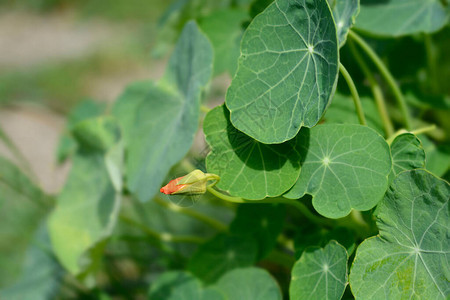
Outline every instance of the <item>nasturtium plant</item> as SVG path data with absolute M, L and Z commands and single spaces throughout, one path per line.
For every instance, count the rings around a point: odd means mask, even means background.
M 450 184 L 436 177 L 424 170 L 403 171 L 393 182 L 380 205 L 377 216 L 377 222 L 380 232 L 379 236 L 368 238 L 358 248 L 350 274 L 350 285 L 353 293 L 357 299 L 368 299 L 391 298 L 395 299 L 410 298 L 437 299 L 447 299 L 449 294 L 448 273 L 449 268 L 448 253 L 450 245 L 448 237 L 449 225 L 449 212 Z
M 315 298 L 320 299 L 340 299 L 344 292 L 347 282 L 347 253 L 344 247 L 335 241 L 331 241 L 323 248 L 307 248 L 303 253 L 299 260 L 295 264 L 292 271 L 292 277 L 289 290 L 290 299 L 311 299 Z
M 226 94 L 226 105 L 230 112 L 231 123 L 240 131 L 263 143 L 280 143 L 294 138 L 302 126 L 312 127 L 319 121 L 330 101 L 336 85 L 338 72 L 338 43 L 335 25 L 330 9 L 326 1 L 316 0 L 299 1 L 293 0 L 277 0 L 267 7 L 261 14 L 257 15 L 246 29 L 241 42 L 241 53 L 236 74 Z
M 444 80 L 450 61 L 448 54 L 448 0 L 174 0 L 155 27 L 147 18 L 125 50 L 108 56 L 107 69 L 137 63 L 146 55 L 114 61 L 116 55 L 133 55 L 132 46 L 158 35 L 151 53 L 166 57 L 164 69 L 151 64 L 154 81 L 144 78 L 127 84 L 113 103 L 80 99 L 67 114 L 67 121 L 55 153 L 57 161 L 70 169 L 59 192 L 49 192 L 41 180 L 44 173 L 24 156 L 7 127 L 9 118 L 0 118 L 0 168 L 0 299 L 130 299 L 181 300 L 382 299 L 449 299 L 449 263 L 450 133 L 448 86 Z M 413 59 L 408 45 L 416 45 Z
M 300 176 L 292 189 L 283 196 L 290 199 L 297 199 L 308 193 L 313 196 L 313 206 L 321 214 L 330 218 L 341 218 L 350 213 L 352 209 L 363 210 L 371 209 L 381 200 L 388 184 L 388 178 L 392 165 L 389 147 L 385 140 L 377 133 L 368 127 L 359 125 L 343 124 L 327 125 L 323 124 L 310 129 L 302 129 L 299 135 L 300 144 L 302 148 L 300 155 L 303 159 Z

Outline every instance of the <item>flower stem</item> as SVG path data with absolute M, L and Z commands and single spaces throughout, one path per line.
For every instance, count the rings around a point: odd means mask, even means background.
M 391 89 L 395 98 L 396 98 L 404 120 L 404 124 L 407 130 L 411 130 L 411 120 L 406 102 L 400 89 L 398 85 L 392 75 L 379 57 L 373 49 L 357 34 L 354 31 L 350 30 L 349 35 L 366 53 L 368 55 L 379 70 L 381 74 L 384 78 Z
M 360 98 L 358 92 L 354 83 L 350 75 L 346 69 L 342 64 L 343 63 L 339 63 L 339 69 L 341 73 L 346 81 L 351 92 L 355 107 L 358 116 L 359 122 L 362 125 L 367 125 L 364 114 Z
M 273 203 L 271 204 L 279 203 L 288 204 L 294 206 L 309 220 L 315 224 L 323 226 L 330 226 L 334 223 L 332 220 L 317 216 L 312 213 L 304 204 L 297 200 L 293 200 L 281 197 L 272 198 L 268 198 L 261 200 L 249 200 L 238 197 L 234 197 L 226 195 L 208 185 L 207 190 L 216 197 L 225 201 L 236 203 Z
M 350 40 L 346 43 L 348 44 L 353 55 L 365 76 L 369 82 L 370 87 L 376 103 L 377 109 L 383 124 L 386 136 L 388 138 L 394 134 L 394 128 L 391 120 L 387 111 L 385 100 L 382 92 L 381 88 L 368 67 L 357 50 L 352 40 Z
M 155 197 L 154 200 L 156 203 L 172 211 L 179 213 L 181 213 L 196 219 L 199 221 L 211 226 L 219 231 L 227 231 L 227 226 L 221 222 L 200 213 L 194 210 L 187 208 L 181 207 L 172 203 L 167 202 L 158 197 Z
M 205 242 L 205 240 L 201 238 L 194 236 L 175 236 L 171 234 L 167 233 L 161 233 L 157 232 L 143 224 L 139 223 L 139 222 L 125 216 L 120 215 L 120 220 L 141 230 L 149 236 L 158 240 L 166 242 L 183 243 L 188 243 L 201 244 Z

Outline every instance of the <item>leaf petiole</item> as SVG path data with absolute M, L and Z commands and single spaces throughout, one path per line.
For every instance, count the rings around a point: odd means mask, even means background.
M 364 114 L 360 98 L 358 92 L 354 83 L 350 75 L 346 69 L 342 64 L 343 63 L 339 63 L 339 69 L 341 73 L 346 81 L 351 92 L 355 107 L 358 117 L 360 124 L 365 126 L 367 125 Z

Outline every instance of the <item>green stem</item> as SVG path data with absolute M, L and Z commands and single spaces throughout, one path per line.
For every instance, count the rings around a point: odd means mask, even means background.
M 281 197 L 273 198 L 268 198 L 261 200 L 249 200 L 238 197 L 234 197 L 226 195 L 215 189 L 211 186 L 207 186 L 207 190 L 216 197 L 225 201 L 236 203 L 274 203 L 272 204 L 279 203 L 288 204 L 294 206 L 309 220 L 314 223 L 318 225 L 325 226 L 333 226 L 333 221 L 329 219 L 324 218 L 314 215 L 304 204 L 297 200 L 293 200 Z
M 353 100 L 360 124 L 365 126 L 367 125 L 364 114 L 360 98 L 358 92 L 354 83 L 350 75 L 346 69 L 342 64 L 343 63 L 339 63 L 339 69 L 341 73 L 346 81 L 352 95 Z
M 188 243 L 201 244 L 205 242 L 205 240 L 201 238 L 194 236 L 175 236 L 171 234 L 167 233 L 160 233 L 153 230 L 149 228 L 145 225 L 138 222 L 132 219 L 122 215 L 120 215 L 120 220 L 139 229 L 145 233 L 149 236 L 158 240 L 166 242 L 183 243 Z
M 424 34 L 424 40 L 426 55 L 429 74 L 428 81 L 430 85 L 432 92 L 436 93 L 438 88 L 437 83 L 437 75 L 436 54 L 436 50 L 433 44 L 432 37 L 428 34 Z
M 357 34 L 351 30 L 349 32 L 349 37 L 357 43 L 366 53 L 377 67 L 391 89 L 397 101 L 403 117 L 405 126 L 407 130 L 411 130 L 411 120 L 406 102 L 400 89 L 398 85 L 392 75 L 379 57 L 373 49 Z
M 278 250 L 274 250 L 264 259 L 271 262 L 273 262 L 290 270 L 295 263 L 295 259 L 293 256 Z
M 368 67 L 357 50 L 352 40 L 350 40 L 346 43 L 348 44 L 353 55 L 365 76 L 369 82 L 370 87 L 375 100 L 378 112 L 382 121 L 386 136 L 388 138 L 394 134 L 394 128 L 391 120 L 387 111 L 385 100 L 382 92 L 381 88 Z
M 433 131 L 437 129 L 436 125 L 434 124 L 431 125 L 426 127 L 423 127 L 412 131 L 410 132 L 413 133 L 415 135 L 417 135 Z
M 219 231 L 227 231 L 227 226 L 219 221 L 218 221 L 200 213 L 194 210 L 187 208 L 181 207 L 172 203 L 167 202 L 158 197 L 155 197 L 154 200 L 156 203 L 172 211 L 184 214 L 191 217 L 196 219 L 199 221 L 211 226 Z
M 208 113 L 211 109 L 204 105 L 201 105 L 200 107 L 200 111 L 204 113 Z

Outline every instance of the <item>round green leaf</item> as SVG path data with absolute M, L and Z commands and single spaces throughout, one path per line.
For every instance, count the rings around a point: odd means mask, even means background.
M 359 13 L 359 0 L 328 0 L 329 3 L 332 10 L 333 15 L 336 25 L 339 42 L 341 48 L 345 43 L 349 29 L 352 27 L 355 22 L 356 17 Z
M 290 188 L 295 182 L 300 172 L 300 145 L 297 138 L 283 144 L 271 145 L 263 144 L 251 138 L 234 128 L 229 121 L 229 113 L 225 106 L 215 108 L 206 115 L 204 122 L 204 131 L 207 141 L 211 148 L 210 154 L 205 158 L 208 172 L 217 174 L 222 178 L 216 186 L 234 196 L 241 197 L 252 200 L 258 200 L 268 197 L 279 196 Z
M 241 44 L 241 55 L 239 59 L 237 72 L 226 95 L 226 104 L 231 113 L 231 122 L 239 130 L 263 143 L 279 143 L 292 139 L 298 132 L 302 126 L 311 127 L 318 122 L 330 101 L 336 85 L 338 72 L 338 44 L 336 30 L 331 12 L 326 1 L 316 0 L 277 0 L 266 8 L 263 12 L 254 18 L 244 34 Z
M 367 239 L 358 247 L 350 275 L 350 285 L 353 293 L 357 299 L 448 299 L 450 294 L 449 275 L 449 256 L 450 243 L 448 237 L 449 229 L 449 210 L 450 184 L 436 177 L 424 170 L 413 170 L 401 173 L 392 184 L 379 206 L 377 218 L 377 222 L 380 232 L 380 236 Z
M 321 214 L 330 218 L 340 218 L 346 216 L 352 209 L 365 210 L 373 208 L 382 198 L 388 186 L 388 177 L 392 166 L 389 146 L 383 138 L 373 130 L 365 126 L 349 124 L 327 124 L 317 126 L 311 129 L 304 129 L 298 134 L 302 150 L 300 154 L 303 159 L 301 174 L 293 188 L 284 197 L 296 200 L 307 193 L 313 196 L 313 207 Z
M 292 277 L 289 289 L 290 300 L 303 299 L 341 299 L 347 283 L 347 252 L 344 247 L 335 241 L 331 241 L 323 248 L 310 248 L 305 250 L 300 258 L 295 264 L 292 271 Z
M 414 134 L 410 133 L 405 133 L 397 136 L 394 140 L 391 145 L 391 150 L 393 166 L 393 172 L 396 177 L 401 171 L 416 169 L 420 168 L 424 168 L 425 164 L 425 154 L 424 150 L 420 141 Z
M 437 31 L 445 25 L 448 17 L 446 13 L 445 9 L 440 0 L 392 0 L 388 1 L 368 0 L 361 0 L 361 6 L 360 13 L 355 24 L 357 28 L 373 34 L 394 37 L 422 32 L 429 33 Z
M 256 240 L 250 237 L 246 237 L 234 235 L 220 234 L 199 247 L 197 251 L 192 257 L 188 264 L 188 270 L 205 282 L 214 282 L 229 270 L 241 267 L 251 266 L 255 263 L 257 254 L 257 245 Z
M 275 280 L 266 270 L 253 267 L 247 268 L 236 269 L 227 273 L 217 282 L 216 287 L 226 295 L 226 299 L 247 300 L 282 300 L 282 295 L 279 286 Z

